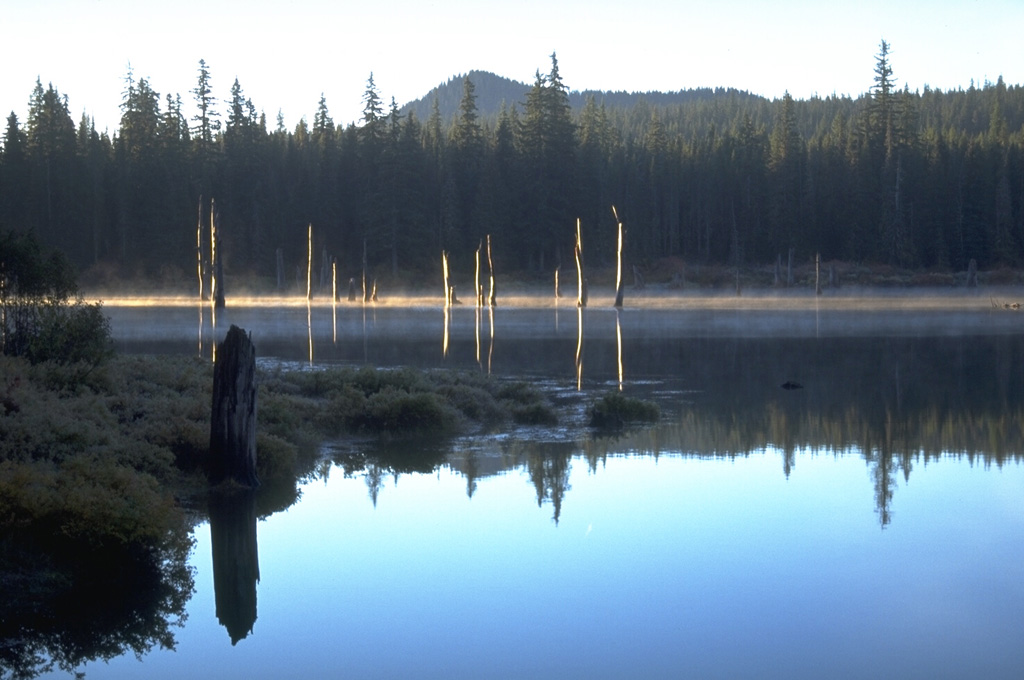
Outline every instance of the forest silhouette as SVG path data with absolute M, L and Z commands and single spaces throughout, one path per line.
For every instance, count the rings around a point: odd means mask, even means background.
M 44 245 L 63 248 L 90 282 L 131 278 L 186 288 L 195 266 L 197 235 L 211 220 L 196 209 L 215 198 L 227 275 L 265 281 L 268 286 L 307 261 L 307 228 L 313 226 L 315 252 L 337 260 L 341 280 L 357 275 L 365 261 L 377 279 L 412 281 L 435 270 L 441 251 L 467 262 L 482 238 L 491 235 L 500 272 L 549 272 L 572 261 L 573 230 L 579 218 L 595 264 L 613 260 L 616 205 L 627 232 L 627 254 L 643 272 L 664 261 L 736 267 L 766 266 L 779 260 L 863 263 L 944 272 L 1019 266 L 1024 252 L 1024 89 L 1001 80 L 950 91 L 901 87 L 884 41 L 873 61 L 865 57 L 865 94 L 795 100 L 787 94 L 774 100 L 730 89 L 645 94 L 570 92 L 552 53 L 549 71 L 525 86 L 481 72 L 450 81 L 427 96 L 431 112 L 423 118 L 423 100 L 402 108 L 392 99 L 389 105 L 369 76 L 361 121 L 336 126 L 323 95 L 312 117 L 287 130 L 279 114 L 275 126 L 234 80 L 227 102 L 213 97 L 214 70 L 201 60 L 190 107 L 179 94 L 161 95 L 146 78 L 127 72 L 118 129 L 100 132 L 86 115 L 74 123 L 70 103 L 53 84 L 35 83 L 24 123 L 13 112 L 8 116 L 0 156 L 0 229 L 34 232 Z M 487 109 L 477 107 L 477 90 L 486 92 Z

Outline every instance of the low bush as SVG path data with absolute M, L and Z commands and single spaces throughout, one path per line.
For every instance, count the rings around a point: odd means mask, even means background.
M 660 409 L 656 403 L 635 398 L 627 397 L 617 392 L 613 392 L 595 401 L 589 410 L 590 426 L 597 428 L 620 428 L 629 423 L 648 422 L 656 422 L 660 417 Z
M 460 420 L 458 411 L 438 395 L 423 392 L 411 393 L 389 386 L 367 398 L 364 410 L 355 420 L 356 427 L 363 431 L 392 436 L 419 435 L 438 435 L 456 432 Z
M 59 252 L 45 257 L 31 233 L 6 232 L 0 235 L 0 348 L 4 355 L 27 357 L 33 364 L 50 361 L 64 364 L 83 364 L 89 367 L 98 366 L 113 355 L 109 324 L 98 303 L 87 304 L 79 295 L 71 263 Z

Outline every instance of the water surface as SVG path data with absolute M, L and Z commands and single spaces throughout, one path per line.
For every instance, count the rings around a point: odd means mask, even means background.
M 1024 674 L 1024 577 L 1024 413 L 1024 318 L 975 295 L 866 303 L 858 299 L 653 299 L 619 311 L 600 305 L 507 304 L 494 310 L 459 307 L 446 311 L 431 302 L 361 306 L 298 303 L 238 306 L 218 315 L 189 302 L 159 308 L 111 305 L 114 334 L 122 351 L 213 354 L 213 342 L 231 322 L 250 330 L 262 363 L 316 370 L 333 363 L 457 368 L 543 385 L 566 415 L 560 428 L 524 429 L 430 446 L 337 441 L 324 449 L 327 460 L 288 511 L 260 515 L 257 497 L 208 517 L 195 529 L 195 592 L 174 650 L 86 665 L 86 677 L 566 677 L 783 677 L 1016 678 Z M 664 414 L 660 425 L 622 433 L 592 433 L 583 423 L 582 410 L 597 396 L 615 390 L 658 401 Z

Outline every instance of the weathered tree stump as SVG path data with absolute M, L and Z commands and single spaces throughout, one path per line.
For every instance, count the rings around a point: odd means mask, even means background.
M 218 345 L 214 371 L 208 475 L 211 483 L 216 484 L 230 479 L 244 486 L 255 487 L 259 485 L 256 469 L 256 427 L 257 399 L 255 369 L 255 349 L 248 334 L 232 324 L 223 342 Z

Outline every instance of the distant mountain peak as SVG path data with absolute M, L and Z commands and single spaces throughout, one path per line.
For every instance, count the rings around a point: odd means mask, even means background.
M 473 82 L 478 114 L 485 118 L 499 115 L 502 107 L 522 106 L 532 85 L 480 70 L 472 70 L 467 73 L 455 75 L 431 90 L 422 97 L 406 104 L 400 109 L 404 115 L 412 111 L 421 122 L 429 118 L 436 97 L 441 120 L 450 120 L 458 115 L 463 93 L 463 81 L 467 76 Z M 575 110 L 581 109 L 592 95 L 597 102 L 611 108 L 633 108 L 641 99 L 653 106 L 669 106 L 722 97 L 737 97 L 743 99 L 764 99 L 760 96 L 731 88 L 702 88 L 670 92 L 633 92 L 617 91 L 611 92 L 591 90 L 569 92 L 570 105 Z

